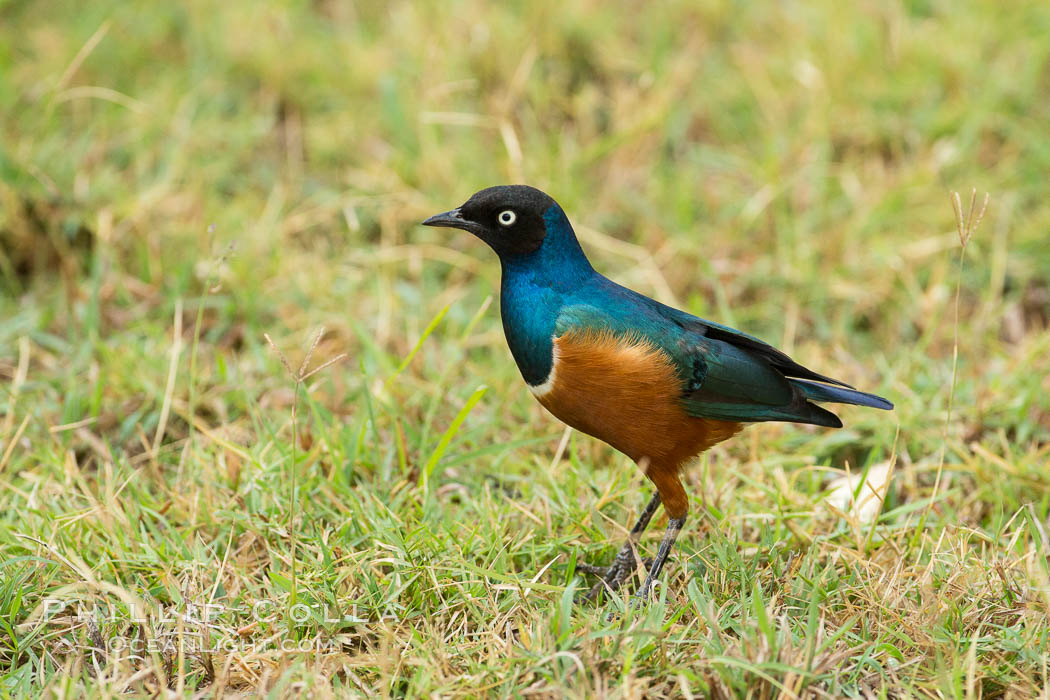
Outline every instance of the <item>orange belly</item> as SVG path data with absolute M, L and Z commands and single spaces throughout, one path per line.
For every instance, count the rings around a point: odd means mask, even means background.
M 663 351 L 642 339 L 619 337 L 602 331 L 569 332 L 554 340 L 554 355 L 551 373 L 544 385 L 531 388 L 541 404 L 557 417 L 574 428 L 604 441 L 639 463 L 660 490 L 669 513 L 676 509 L 670 489 L 682 493 L 677 474 L 683 464 L 715 444 L 730 437 L 740 430 L 742 424 L 693 417 L 686 412 L 680 399 L 682 388 L 673 364 Z

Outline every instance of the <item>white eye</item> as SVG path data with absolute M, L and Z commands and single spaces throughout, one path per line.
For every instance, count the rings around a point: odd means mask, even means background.
M 514 224 L 517 218 L 515 212 L 511 210 L 503 210 L 498 216 L 498 221 L 503 227 L 508 227 Z

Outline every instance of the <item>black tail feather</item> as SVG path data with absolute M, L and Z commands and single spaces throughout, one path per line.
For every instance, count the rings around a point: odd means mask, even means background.
M 813 401 L 849 404 L 863 406 L 885 410 L 893 410 L 894 406 L 890 401 L 876 395 L 855 390 L 799 379 L 789 379 L 791 383 L 802 391 L 806 398 Z

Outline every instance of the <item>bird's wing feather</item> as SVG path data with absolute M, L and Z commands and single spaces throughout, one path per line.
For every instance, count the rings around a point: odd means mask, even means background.
M 805 395 L 785 377 L 784 373 L 761 354 L 675 323 L 658 313 L 615 313 L 586 303 L 563 307 L 555 325 L 555 335 L 581 330 L 604 331 L 627 338 L 639 338 L 661 349 L 674 364 L 681 382 L 681 399 L 686 412 L 696 417 L 730 421 L 763 421 L 776 420 L 802 422 L 838 427 L 842 424 L 833 414 L 807 401 Z
M 730 327 L 700 318 L 674 308 L 653 301 L 654 307 L 659 314 L 684 329 L 713 339 L 722 341 L 755 354 L 764 359 L 784 376 L 828 383 L 852 389 L 848 384 L 812 371 L 791 359 L 788 355 L 759 339 Z

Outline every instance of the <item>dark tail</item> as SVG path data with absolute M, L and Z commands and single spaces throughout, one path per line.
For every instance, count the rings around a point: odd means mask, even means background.
M 891 402 L 879 396 L 851 389 L 799 379 L 789 379 L 790 383 L 799 388 L 808 399 L 813 401 L 849 404 L 870 407 L 885 410 L 891 410 L 895 407 Z

